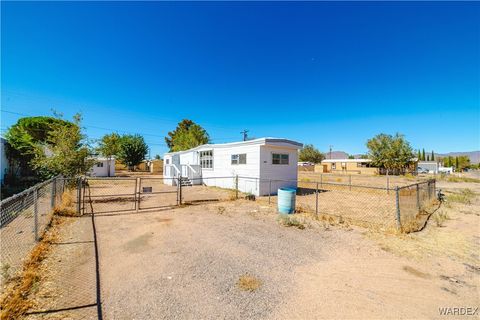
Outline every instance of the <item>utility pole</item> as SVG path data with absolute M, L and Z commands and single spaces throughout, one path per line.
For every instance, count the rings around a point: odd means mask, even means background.
M 332 159 L 332 147 L 334 146 L 330 145 L 329 148 L 329 158 Z
M 242 131 L 239 133 L 243 134 L 243 141 L 246 141 L 247 139 L 247 134 L 249 131 L 250 130 L 246 130 L 246 129 Z

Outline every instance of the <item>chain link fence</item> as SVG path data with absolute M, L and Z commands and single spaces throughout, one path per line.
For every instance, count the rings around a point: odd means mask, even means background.
M 8 198 L 2 200 L 0 204 L 0 227 L 1 271 L 2 279 L 13 277 L 22 269 L 23 262 L 33 248 L 41 238 L 51 221 L 54 207 L 58 203 L 62 200 L 62 195 L 68 184 L 67 180 L 60 177 L 56 177 L 36 185 L 20 193 Z
M 186 178 L 153 178 L 147 177 L 125 178 L 85 178 L 84 184 L 82 207 L 84 213 L 117 213 L 165 208 L 182 205 L 203 203 L 213 201 L 227 201 L 245 198 L 275 205 L 277 201 L 277 189 L 283 187 L 296 187 L 296 198 L 295 211 L 299 213 L 311 213 L 318 217 L 328 216 L 348 221 L 349 223 L 375 229 L 397 229 L 408 232 L 417 230 L 423 225 L 428 214 L 424 210 L 432 205 L 435 195 L 435 180 L 429 180 L 407 185 L 387 187 L 383 185 L 385 180 L 373 180 L 382 182 L 376 186 L 374 182 L 366 184 L 355 183 L 350 175 L 330 176 L 324 175 L 317 181 L 270 179 L 261 179 L 253 177 L 237 176 Z

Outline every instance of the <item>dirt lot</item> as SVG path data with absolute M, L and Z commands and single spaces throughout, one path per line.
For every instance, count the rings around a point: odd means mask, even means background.
M 442 318 L 439 314 L 439 307 L 480 307 L 480 215 L 480 183 L 442 182 L 438 184 L 447 194 L 447 203 L 435 212 L 425 230 L 407 235 L 385 234 L 332 221 L 317 221 L 302 215 L 295 215 L 295 226 L 287 227 L 280 223 L 273 207 L 263 203 L 243 200 L 201 204 L 174 209 L 96 216 L 96 221 L 99 245 L 102 304 L 105 319 L 208 319 L 216 318 L 235 319 L 383 319 Z M 54 271 L 61 267 L 68 269 L 67 279 L 86 279 L 85 270 L 91 267 L 69 268 L 62 264 L 57 266 L 53 258 L 45 268 L 53 273 L 44 278 L 52 289 L 65 280 Z M 87 219 L 81 218 L 82 223 L 71 223 L 66 226 L 65 237 L 92 232 Z M 85 249 L 72 247 L 61 260 L 74 265 L 79 262 L 78 257 L 90 255 Z M 89 292 L 92 279 L 75 282 L 77 292 Z M 70 315 L 72 318 L 93 317 L 90 313 Z M 41 318 L 55 318 L 55 313 L 43 314 Z

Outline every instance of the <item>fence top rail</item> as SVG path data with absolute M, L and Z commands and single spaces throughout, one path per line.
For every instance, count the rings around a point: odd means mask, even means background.
M 428 184 L 435 183 L 436 181 L 436 179 L 427 179 L 429 180 L 422 181 L 408 185 L 404 186 L 398 187 L 399 190 L 409 188 L 418 186 Z
M 17 199 L 25 196 L 33 192 L 37 189 L 41 188 L 46 185 L 50 183 L 54 180 L 58 178 L 64 178 L 60 176 L 56 176 L 49 179 L 45 181 L 39 183 L 17 194 L 13 195 L 12 196 L 1 200 L 0 202 L 0 206 L 2 206 L 8 203 Z
M 316 180 L 310 181 L 304 181 L 296 179 L 265 179 L 254 177 L 250 177 L 240 176 L 237 178 L 241 179 L 245 179 L 257 180 L 261 182 L 295 182 L 307 184 L 319 184 L 326 185 L 345 186 L 350 187 L 371 189 L 382 190 L 393 190 L 396 188 L 392 187 L 389 188 L 385 187 L 371 186 L 358 184 L 342 183 L 338 183 L 326 181 L 320 181 Z

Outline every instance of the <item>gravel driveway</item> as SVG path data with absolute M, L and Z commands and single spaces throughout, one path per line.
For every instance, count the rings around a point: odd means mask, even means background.
M 459 292 L 457 296 L 441 289 L 441 280 L 432 275 L 441 269 L 394 256 L 375 245 L 358 231 L 336 227 L 314 226 L 303 230 L 279 225 L 273 210 L 256 202 L 240 201 L 193 206 L 171 210 L 96 217 L 99 244 L 103 307 L 105 319 L 272 319 L 359 318 L 429 318 L 438 316 L 438 306 L 465 302 L 466 293 Z M 253 276 L 261 282 L 260 287 L 253 291 L 244 291 L 236 284 L 242 275 Z

